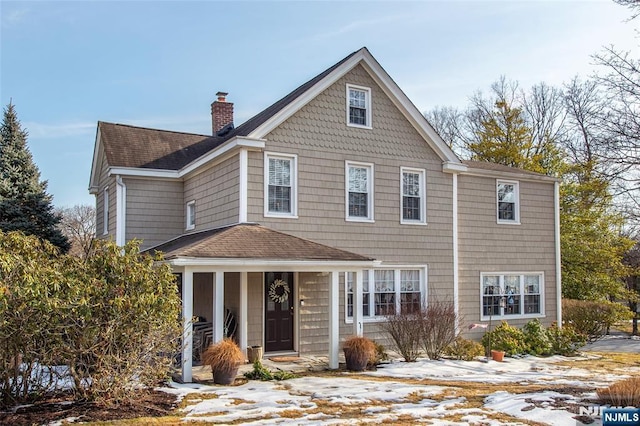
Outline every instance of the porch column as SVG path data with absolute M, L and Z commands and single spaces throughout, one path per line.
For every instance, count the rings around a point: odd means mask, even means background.
M 182 378 L 183 382 L 188 383 L 192 382 L 192 351 L 193 337 L 192 328 L 193 306 L 193 273 L 189 268 L 185 268 L 183 275 L 182 292 L 182 315 L 183 325 L 182 348 Z
M 357 336 L 363 336 L 363 314 L 362 310 L 363 296 L 363 270 L 358 270 L 354 272 L 355 277 L 354 281 L 355 287 L 353 290 L 353 334 Z
M 225 316 L 224 301 L 224 271 L 215 271 L 215 275 L 213 285 L 213 343 L 221 341 L 224 337 L 224 320 Z
M 248 273 L 244 271 L 240 273 L 239 305 L 238 331 L 240 347 L 245 353 L 248 345 Z
M 329 369 L 337 369 L 339 365 L 338 357 L 339 357 L 339 271 L 333 271 L 330 273 L 329 294 Z

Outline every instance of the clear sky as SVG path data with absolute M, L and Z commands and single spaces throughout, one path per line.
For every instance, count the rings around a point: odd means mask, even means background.
M 228 101 L 235 103 L 235 123 L 239 124 L 350 53 L 365 45 L 422 112 L 439 105 L 464 106 L 475 90 L 485 89 L 502 74 L 526 87 L 542 81 L 559 86 L 577 74 L 587 77 L 594 69 L 590 55 L 611 44 L 623 50 L 638 50 L 638 19 L 626 23 L 630 11 L 610 1 L 469 1 L 369 2 L 243 1 L 233 2 L 199 1 L 14 2 L 1 0 L 0 7 L 1 26 L 0 43 L 1 76 L 0 99 L 4 108 L 12 99 L 23 126 L 29 131 L 28 144 L 57 207 L 95 202 L 87 189 L 98 120 L 197 133 L 210 134 L 210 105 L 217 91 L 229 91 Z

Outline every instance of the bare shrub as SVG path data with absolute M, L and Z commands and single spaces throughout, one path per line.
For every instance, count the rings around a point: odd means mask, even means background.
M 603 404 L 607 404 L 619 407 L 640 407 L 640 377 L 633 377 L 617 382 L 606 388 L 597 390 L 597 393 Z
M 458 318 L 453 302 L 434 300 L 421 310 L 420 333 L 420 341 L 427 356 L 431 359 L 440 359 L 444 354 L 446 348 L 454 342 L 458 334 L 457 323 Z
M 395 350 L 401 354 L 406 362 L 412 362 L 416 361 L 421 351 L 420 346 L 422 312 L 419 310 L 415 312 L 408 312 L 404 311 L 394 315 L 387 316 L 386 321 L 380 324 L 382 329 L 389 334 L 393 341 Z

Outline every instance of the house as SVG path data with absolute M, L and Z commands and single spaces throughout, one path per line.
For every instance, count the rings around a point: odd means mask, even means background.
M 558 181 L 547 176 L 494 164 L 460 161 L 365 47 L 351 54 L 236 128 L 233 124 L 233 106 L 220 91 L 212 105 L 212 135 L 201 135 L 98 122 L 89 191 L 96 196 L 98 238 L 113 238 L 119 245 L 134 237 L 142 240 L 144 249 L 161 250 L 180 279 L 185 323 L 183 354 L 183 379 L 190 382 L 193 345 L 191 317 L 201 316 L 212 322 L 211 338 L 216 341 L 223 337 L 227 312 L 232 312 L 237 325 L 235 336 L 242 348 L 261 344 L 267 353 L 328 354 L 330 367 L 337 368 L 340 341 L 353 333 L 383 340 L 379 325 L 386 315 L 434 300 L 451 300 L 462 319 L 460 327 L 502 318 L 518 326 L 535 317 L 548 324 L 561 317 Z M 475 330 L 466 332 L 471 337 L 480 337 Z

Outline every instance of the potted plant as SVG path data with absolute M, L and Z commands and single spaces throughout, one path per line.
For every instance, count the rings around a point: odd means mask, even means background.
M 376 353 L 376 348 L 374 343 L 369 338 L 358 336 L 353 336 L 346 340 L 343 346 L 344 354 L 345 354 L 346 368 L 351 371 L 363 371 L 365 370 L 370 359 L 374 358 Z
M 202 361 L 203 365 L 208 365 L 212 368 L 213 379 L 214 383 L 227 385 L 233 383 L 238 372 L 239 365 L 244 362 L 245 358 L 244 354 L 235 342 L 230 339 L 226 338 L 219 342 L 211 345 L 202 353 Z

